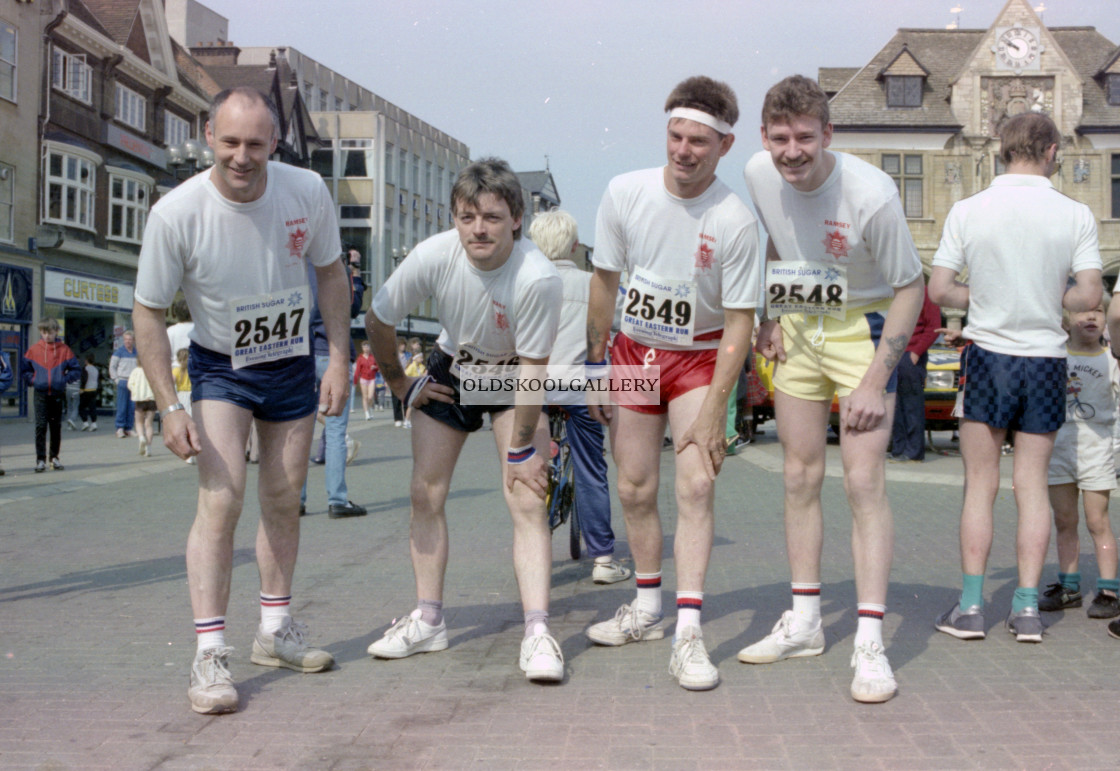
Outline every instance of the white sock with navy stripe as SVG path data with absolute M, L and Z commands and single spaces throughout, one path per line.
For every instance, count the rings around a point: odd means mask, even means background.
M 703 592 L 683 591 L 678 591 L 676 596 L 677 612 L 676 633 L 678 637 L 682 631 L 688 627 L 700 627 L 701 616 L 703 601 Z
M 286 619 L 290 619 L 290 609 L 291 595 L 283 596 L 266 595 L 262 591 L 260 595 L 261 615 L 261 631 L 267 634 L 272 634 L 281 630 L 286 625 Z
M 225 646 L 224 632 L 225 626 L 225 617 L 214 617 L 210 618 L 194 619 L 197 642 L 197 648 L 199 652 L 213 648 Z
M 821 624 L 820 607 L 821 583 L 807 583 L 791 582 L 792 593 L 793 627 L 799 630 L 815 629 Z

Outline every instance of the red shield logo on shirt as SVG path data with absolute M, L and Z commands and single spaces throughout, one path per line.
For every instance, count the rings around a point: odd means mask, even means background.
M 303 251 L 307 238 L 307 231 L 302 229 L 297 228 L 294 232 L 289 232 L 288 247 L 290 256 L 298 258 L 303 258 Z
M 695 254 L 695 267 L 701 270 L 709 270 L 713 264 L 714 250 L 703 241 L 699 246 Z
M 826 252 L 837 259 L 847 257 L 849 252 L 848 238 L 838 230 L 829 233 L 827 233 L 823 243 Z
M 495 315 L 495 322 L 498 329 L 503 331 L 509 329 L 509 324 L 507 316 L 504 312 L 498 311 Z

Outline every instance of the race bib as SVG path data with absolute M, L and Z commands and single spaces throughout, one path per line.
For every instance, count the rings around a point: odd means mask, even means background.
M 233 369 L 311 353 L 308 330 L 310 320 L 310 289 L 308 284 L 288 290 L 239 299 L 231 302 L 231 326 L 233 337 L 231 356 Z
M 693 344 L 695 326 L 695 305 L 698 300 L 697 283 L 687 280 L 662 278 L 642 268 L 636 268 L 633 272 L 625 299 L 621 323 L 621 331 L 633 339 L 641 341 L 651 341 L 687 347 Z
M 767 264 L 766 280 L 767 294 L 767 316 L 774 317 L 789 313 L 799 313 L 828 316 L 840 319 L 844 318 L 848 293 L 847 288 L 846 267 L 817 262 L 801 261 L 772 261 Z
M 456 377 L 461 377 L 461 366 L 483 366 L 487 365 L 510 366 L 517 366 L 520 362 L 519 357 L 515 352 L 509 351 L 500 352 L 493 350 L 487 350 L 473 343 L 461 343 L 452 363 L 451 374 Z

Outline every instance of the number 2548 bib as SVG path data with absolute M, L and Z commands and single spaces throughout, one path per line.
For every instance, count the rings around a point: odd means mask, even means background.
M 233 335 L 231 358 L 234 369 L 295 356 L 308 355 L 310 351 L 308 328 L 310 320 L 310 289 L 308 284 L 288 290 L 238 299 L 231 303 L 231 327 Z
M 690 347 L 693 342 L 695 323 L 694 305 L 698 300 L 696 283 L 687 280 L 665 279 L 639 267 L 632 272 L 621 321 L 621 331 L 633 339 L 641 341 L 647 340 Z
M 846 267 L 811 261 L 774 261 L 766 263 L 767 313 L 772 317 L 790 313 L 799 313 L 828 316 L 840 319 L 845 317 L 847 294 Z

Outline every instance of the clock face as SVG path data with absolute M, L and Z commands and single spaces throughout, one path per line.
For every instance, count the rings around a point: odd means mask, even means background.
M 1004 66 L 1019 69 L 1029 66 L 1036 61 L 1039 53 L 1039 44 L 1038 39 L 1034 32 L 1022 27 L 1012 27 L 1002 32 L 997 39 L 996 52 L 998 62 Z

